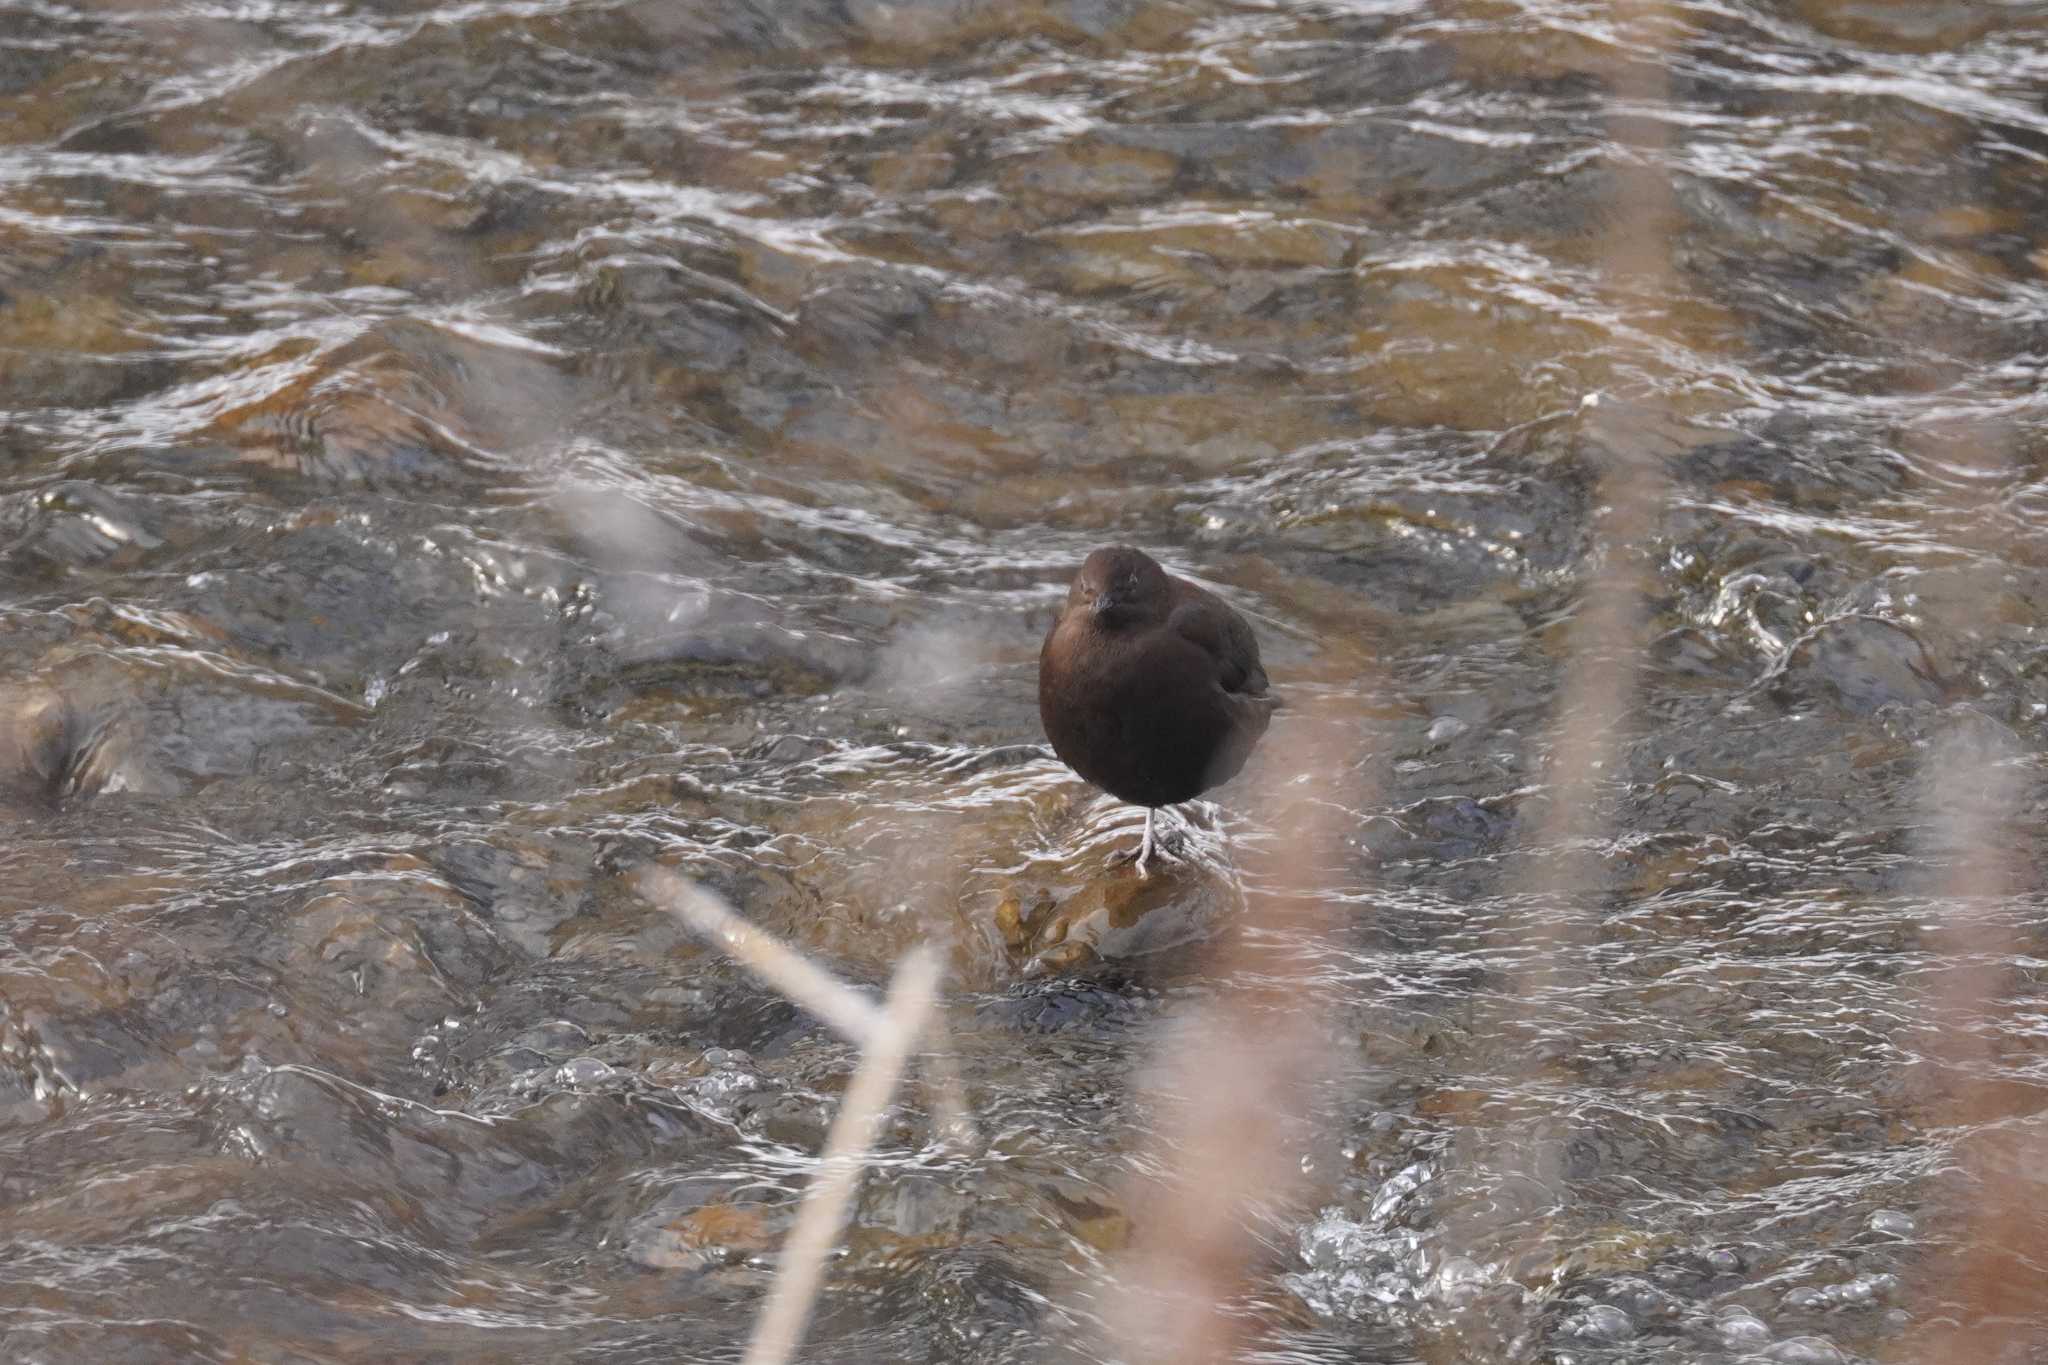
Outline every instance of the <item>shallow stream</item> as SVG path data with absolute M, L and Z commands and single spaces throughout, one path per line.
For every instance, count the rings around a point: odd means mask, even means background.
M 1922 1359 L 1946 1322 L 1990 1332 L 1984 1361 L 2048 1362 L 2048 909 L 2040 898 L 2048 696 L 2048 6 L 2028 0 L 1679 0 L 1621 22 L 1597 0 L 435 0 L 16 0 L 0 23 L 0 1359 L 39 1362 L 736 1360 L 855 1054 L 630 888 L 636 866 L 672 865 L 866 989 L 919 942 L 947 955 L 944 1013 L 984 1142 L 965 1154 L 932 1142 L 927 1091 L 910 1087 L 860 1197 L 803 1360 L 1000 1362 L 1092 1355 L 1135 1235 L 1127 1190 L 1161 1162 L 1154 1040 L 1248 970 L 1287 972 L 1326 1049 L 1300 1132 L 1302 1183 L 1264 1212 L 1241 1314 L 1250 1357 L 1277 1362 L 1827 1362 Z M 1138 543 L 1250 614 L 1287 711 L 1249 774 L 1191 811 L 1180 863 L 1142 885 L 1123 861 L 1142 817 L 1081 785 L 1042 746 L 1036 646 L 1085 552 Z M 1305 751 L 1338 793 L 1337 839 L 1295 862 L 1320 912 L 1221 960 L 1290 837 L 1271 814 Z M 1617 679 L 1628 711 L 1594 724 L 1587 819 L 1556 805 L 1576 678 Z M 1584 605 L 1602 584 L 1641 588 L 1641 608 L 1589 670 Z M 1608 518 L 1629 487 L 1650 499 L 1631 534 Z M 1312 716 L 1351 742 L 1303 750 Z

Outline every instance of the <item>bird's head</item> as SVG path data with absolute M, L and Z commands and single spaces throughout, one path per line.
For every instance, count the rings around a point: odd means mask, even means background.
M 1069 592 L 1068 610 L 1086 610 L 1093 622 L 1103 628 L 1111 629 L 1163 619 L 1171 610 L 1171 590 L 1168 575 L 1157 562 L 1135 548 L 1118 546 L 1099 549 L 1088 555 Z

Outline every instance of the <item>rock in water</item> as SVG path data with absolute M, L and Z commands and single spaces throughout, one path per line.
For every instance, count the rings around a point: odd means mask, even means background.
M 1041 650 L 1039 690 L 1041 721 L 1056 754 L 1083 778 L 1124 801 L 1148 807 L 1146 831 L 1138 862 L 1141 877 L 1153 846 L 1153 815 L 1158 808 L 1187 801 L 1238 774 L 1280 703 L 1269 693 L 1256 639 L 1244 618 L 1215 595 L 1171 574 L 1140 550 L 1121 546 L 1098 549 L 1087 557 Z

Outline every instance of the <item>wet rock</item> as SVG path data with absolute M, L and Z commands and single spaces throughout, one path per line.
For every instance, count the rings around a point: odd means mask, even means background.
M 16 687 L 0 692 L 0 793 L 55 800 L 69 784 L 66 779 L 78 749 L 72 738 L 72 712 L 59 696 L 45 687 Z
M 698 1114 L 708 1115 L 775 1142 L 808 1151 L 821 1148 L 833 1117 L 829 1098 L 797 1087 L 764 1069 L 748 1052 L 733 1048 L 706 1049 L 690 1076 L 672 1088 Z
M 1151 1016 L 1157 1004 L 1154 993 L 1131 984 L 1053 979 L 1018 983 L 1007 997 L 985 1003 L 978 1008 L 977 1017 L 995 1026 L 1023 1033 L 1041 1034 L 1126 1026 Z
M 868 170 L 869 183 L 880 193 L 893 196 L 915 194 L 942 186 L 951 178 L 957 164 L 956 156 L 938 147 L 934 148 L 884 152 L 874 158 Z
M 556 1069 L 551 1080 L 558 1088 L 572 1090 L 600 1088 L 618 1076 L 618 1070 L 602 1059 L 592 1056 L 583 1056 L 572 1059 Z
M 948 1183 L 932 1177 L 907 1174 L 897 1178 L 887 1201 L 890 1227 L 898 1235 L 908 1237 L 931 1237 L 957 1233 L 970 1216 L 969 1201 Z
M 797 318 L 807 341 L 862 364 L 899 339 L 907 339 L 930 312 L 938 289 L 929 280 L 908 274 L 848 273 L 837 275 L 805 296 Z
M 318 686 L 281 674 L 238 654 L 207 619 L 174 610 L 138 610 L 96 598 L 65 610 L 70 636 L 43 655 L 29 677 L 10 686 L 1 682 L 0 736 L 11 730 L 17 783 L 31 773 L 55 797 L 121 792 L 162 793 L 182 791 L 188 784 L 245 775 L 291 751 L 313 748 L 362 717 L 361 707 Z
M 843 6 L 844 16 L 864 40 L 896 47 L 921 48 L 957 42 L 982 22 L 982 6 L 975 0 L 848 0 Z
M 1564 568 L 1578 558 L 1591 493 L 1575 474 L 1504 474 L 1499 495 L 1475 495 L 1462 490 L 1405 487 L 1382 463 L 1388 453 L 1367 447 L 1332 459 L 1314 486 L 1293 480 L 1274 484 L 1266 514 L 1285 535 L 1266 553 L 1279 566 L 1361 591 L 1376 606 L 1406 613 L 1430 611 L 1500 593 L 1504 586 Z M 1567 448 L 1556 456 L 1569 467 L 1578 460 Z
M 415 1248 L 423 1237 L 470 1236 L 494 1216 L 520 1220 L 568 1181 L 599 1163 L 632 1153 L 643 1158 L 660 1148 L 701 1134 L 682 1114 L 627 1078 L 605 1093 L 551 1093 L 491 1122 L 400 1100 L 305 1066 L 269 1067 L 253 1059 L 209 1087 L 208 1109 L 221 1151 L 273 1168 L 272 1181 L 296 1187 L 306 1177 L 337 1184 L 369 1208 L 394 1211 L 410 1231 L 396 1244 Z
M 1027 914 L 1014 891 L 997 905 L 995 928 L 1026 976 L 1047 976 L 1110 963 L 1128 968 L 1147 958 L 1162 966 L 1168 956 L 1203 942 L 1238 902 L 1236 889 L 1198 863 L 1184 858 L 1141 880 L 1125 869 L 1092 880 L 1059 900 L 1044 888 L 1037 889 Z
M 1684 1315 L 1687 1306 L 1679 1296 L 1646 1280 L 1633 1277 L 1621 1277 L 1609 1285 L 1603 1293 L 1611 1305 L 1624 1311 L 1640 1330 L 1647 1331 L 1672 1325 Z
M 151 552 L 163 547 L 165 538 L 152 527 L 157 518 L 145 500 L 89 481 L 69 480 L 44 488 L 34 499 L 34 521 L 19 537 L 16 550 L 56 568 L 71 569 L 98 566 L 132 570 L 151 558 Z
M 529 1103 L 547 1093 L 559 1080 L 559 1068 L 592 1045 L 592 1036 L 569 1020 L 550 1020 L 519 1032 L 507 1040 L 502 1021 L 487 1020 L 461 1037 L 442 1041 L 444 1073 L 436 1085 L 437 1096 L 459 1092 L 472 1112 L 489 1113 Z
M 329 482 L 396 488 L 458 476 L 465 462 L 507 442 L 538 440 L 564 413 L 562 381 L 537 353 L 488 344 L 417 322 L 379 326 L 328 353 L 311 368 L 299 363 L 280 365 L 270 392 L 220 413 L 207 434 L 234 445 L 241 461 Z
M 724 1265 L 739 1264 L 775 1249 L 795 1215 L 791 1207 L 756 1203 L 709 1203 L 675 1215 L 659 1215 L 644 1222 L 629 1235 L 627 1254 L 638 1263 L 656 1270 L 698 1272 Z
M 1031 202 L 1050 201 L 1071 213 L 1071 206 L 1061 201 L 1099 203 L 1154 199 L 1166 190 L 1179 174 L 1180 158 L 1168 153 L 1083 137 L 1015 159 L 1004 168 L 1002 182 L 1008 194 Z
M 89 1083 L 122 1071 L 122 1048 L 94 1047 L 89 1033 L 101 1002 L 81 1001 L 73 992 L 35 992 L 21 988 L 21 983 L 0 980 L 0 986 L 11 987 L 7 995 L 0 995 L 0 1123 L 31 1122 L 47 1118 Z M 84 1037 L 68 1023 L 73 1016 L 87 1023 Z
M 1466 798 L 1452 797 L 1420 804 L 1421 828 L 1428 836 L 1449 842 L 1476 847 L 1502 840 L 1512 825 L 1511 819 L 1481 803 Z M 1419 809 L 1411 807 L 1409 814 Z
M 1747 555 L 1741 547 L 1723 561 L 1733 565 L 1720 576 L 1713 599 L 1704 612 L 1705 624 L 1737 637 L 1766 659 L 1778 659 L 1823 616 L 1833 577 L 1820 565 L 1798 554 Z
M 1734 1275 L 1748 1269 L 1749 1259 L 1740 1249 L 1733 1247 L 1716 1247 L 1706 1252 L 1704 1258 L 1706 1267 L 1715 1275 Z
M 106 37 L 106 30 L 98 24 L 88 24 L 78 18 L 22 12 L 8 17 L 4 32 L 9 41 L 0 47 L 0 99 L 9 99 L 29 93 L 52 76 L 65 61 L 67 45 Z
M 166 1060 L 169 1055 L 140 1018 L 123 1018 L 130 1010 L 64 1017 L 34 1008 L 21 1011 L 21 1026 L 35 1038 L 35 1071 L 46 1092 L 53 1088 L 79 1095 L 118 1088 L 142 1066 Z
M 1853 714 L 1868 714 L 1885 706 L 1936 703 L 1946 699 L 1951 689 L 1917 637 L 1906 627 L 1877 617 L 1849 616 L 1826 621 L 1795 641 L 1770 683 L 1772 692 L 1789 706 L 1822 700 Z
M 16 348 L 0 372 L 0 403 L 20 411 L 90 409 L 127 401 L 157 391 L 172 382 L 177 372 L 169 362 L 146 351 L 115 300 L 94 294 L 79 296 L 64 292 L 33 292 L 19 285 L 0 294 L 0 325 Z M 71 289 L 92 288 L 91 280 L 66 281 Z
M 1558 1328 L 1561 1335 L 1600 1344 L 1614 1344 L 1633 1339 L 1637 1334 L 1637 1326 L 1625 1311 L 1610 1305 L 1595 1305 L 1572 1315 Z
M 595 271 L 585 292 L 597 317 L 604 319 L 599 352 L 582 358 L 583 373 L 594 379 L 616 365 L 644 356 L 663 365 L 685 366 L 694 377 L 730 371 L 743 357 L 749 340 L 765 320 L 756 310 L 746 307 L 746 295 L 737 286 L 720 281 L 714 289 L 693 267 L 657 262 L 632 262 L 602 266 Z M 739 303 L 720 295 L 737 294 Z
M 820 692 L 834 682 L 861 677 L 872 664 L 873 654 L 863 646 L 820 630 L 776 623 L 756 606 L 735 600 L 721 604 L 715 597 L 710 612 L 677 630 L 623 632 L 609 642 L 620 669 L 618 681 L 640 688 L 666 682 L 718 691 L 738 686 L 746 695 L 761 696 L 781 691 Z
M 1650 642 L 1647 651 L 1651 663 L 1662 671 L 1679 676 L 1726 683 L 1746 678 L 1750 670 L 1741 656 L 1725 647 L 1717 636 L 1692 627 L 1678 627 L 1659 635 Z
M 494 931 L 505 943 L 534 958 L 546 957 L 552 949 L 552 931 L 579 911 L 589 890 L 594 854 L 588 846 L 530 837 L 503 845 L 472 840 L 453 843 L 438 853 L 436 864 L 454 887 L 485 910 Z
M 0 1019 L 0 1126 L 42 1119 L 49 1114 L 49 1102 L 55 1095 L 55 1087 L 47 1077 L 39 1075 L 29 1054 L 29 1045 L 9 1022 Z
M 1888 446 L 1850 431 L 1834 431 L 1795 409 L 1774 414 L 1755 435 L 1712 441 L 1687 451 L 1674 465 L 1674 476 L 1724 494 L 1763 494 L 1793 506 L 1830 511 L 1848 502 L 1896 492 L 1905 482 L 1908 472 L 1903 461 Z
M 20 1360 L 67 1359 L 91 1360 L 101 1365 L 144 1365 L 170 1357 L 191 1359 L 226 1358 L 235 1350 L 223 1334 L 184 1322 L 162 1319 L 143 1324 L 72 1321 L 50 1322 L 0 1330 L 0 1352 Z
M 243 567 L 234 561 L 190 576 L 179 585 L 176 599 L 187 614 L 229 638 L 240 653 L 271 661 L 273 669 L 367 701 L 378 682 L 376 703 L 388 707 L 415 689 L 439 704 L 548 674 L 521 662 L 562 640 L 559 605 L 483 578 L 489 572 L 511 577 L 504 565 L 469 560 L 459 531 L 445 536 L 373 535 L 360 519 L 322 512 L 273 524 L 257 562 Z
M 1048 1292 L 1024 1258 L 1008 1251 L 1009 1244 L 991 1245 L 940 1245 L 914 1254 L 903 1277 L 886 1288 L 885 1310 L 890 1320 L 913 1325 L 927 1339 L 944 1343 L 963 1358 L 1002 1360 L 1026 1358 L 1036 1349 L 1047 1320 Z
M 1465 721 L 1455 716 L 1440 716 L 1431 722 L 1425 736 L 1427 744 L 1432 747 L 1440 747 L 1449 744 L 1469 731 L 1470 725 Z
M 668 1027 L 682 1027 L 714 1049 L 732 1049 L 737 1057 L 778 1057 L 799 1040 L 825 1033 L 825 1027 L 795 1004 L 729 964 L 721 963 L 715 969 L 696 973 L 690 986 L 653 994 L 649 1002 L 655 1018 Z
M 1836 1346 L 1825 1338 L 1814 1336 L 1803 1336 L 1785 1340 L 1768 1347 L 1763 1351 L 1763 1358 L 1779 1365 L 1845 1365 L 1849 1358 Z
M 1747 1309 L 1736 1307 L 1724 1311 L 1716 1319 L 1715 1332 L 1722 1341 L 1736 1348 L 1759 1346 L 1771 1340 L 1774 1334 L 1771 1329 L 1763 1320 Z
M 614 15 L 580 16 L 566 35 L 578 49 L 595 43 L 600 49 L 635 55 L 639 62 L 653 62 L 657 69 L 686 61 L 680 54 L 709 47 L 755 52 L 798 51 L 843 30 L 845 19 L 834 7 L 805 2 L 772 11 L 738 9 L 704 0 L 637 0 Z
M 1050 380 L 1063 368 L 1090 354 L 1089 333 L 1076 319 L 1061 312 L 1021 300 L 997 300 L 978 295 L 947 295 L 936 301 L 932 313 L 922 324 L 928 345 L 952 362 L 982 372 L 1003 375 L 1046 374 Z
M 516 772 L 492 746 L 451 738 L 437 738 L 409 747 L 389 770 L 384 781 L 385 791 L 408 800 L 432 799 L 455 804 L 490 797 L 506 791 L 527 774 Z
M 178 785 L 160 762 L 161 746 L 150 744 L 149 720 L 121 680 L 106 668 L 90 664 L 57 669 L 43 680 L 0 689 L 0 795 L 56 801 L 123 792 L 156 793 L 175 791 Z M 163 735 L 163 742 L 176 743 L 176 735 Z
M 1782 1302 L 1785 1310 L 1798 1312 L 1820 1312 L 1873 1307 L 1887 1302 L 1897 1294 L 1900 1286 L 1896 1276 L 1886 1273 L 1874 1273 L 1857 1276 L 1840 1283 L 1822 1286 L 1804 1286 L 1788 1291 Z
M 1391 120 L 1366 119 L 1307 131 L 1300 136 L 1309 174 L 1298 184 L 1279 183 L 1274 189 L 1304 194 L 1325 208 L 1352 208 L 1375 214 L 1392 214 L 1441 203 L 1514 176 L 1516 163 L 1498 150 Z
M 1277 219 L 1263 222 L 1235 222 L 1178 226 L 1090 224 L 1062 231 L 1049 231 L 1040 239 L 1056 249 L 1048 262 L 1070 292 L 1088 293 L 1112 289 L 1136 289 L 1161 292 L 1204 287 L 1217 271 L 1237 272 L 1259 270 L 1332 272 L 1346 259 L 1352 247 L 1348 235 L 1328 226 Z
M 1534 177 L 1517 177 L 1514 185 L 1488 189 L 1448 205 L 1443 214 L 1447 223 L 1515 240 L 1568 244 L 1592 238 L 1609 229 L 1618 212 L 1620 180 L 1610 159 L 1587 159 L 1561 171 Z
M 1443 1304 L 1455 1307 L 1467 1305 L 1494 1286 L 1496 1277 L 1484 1267 L 1467 1257 L 1452 1255 L 1445 1258 L 1429 1288 L 1429 1295 Z
M 1361 843 L 1380 861 L 1391 862 L 1419 859 L 1447 859 L 1471 857 L 1503 846 L 1516 827 L 1514 817 L 1468 797 L 1434 797 L 1372 820 L 1360 832 Z
M 1541 419 L 1531 425 L 1529 441 L 1535 451 L 1556 460 L 1559 443 L 1575 463 L 1603 472 L 1649 463 L 1668 469 L 1680 464 L 1716 439 L 1719 433 L 1683 411 L 1660 401 L 1633 401 L 1601 390 L 1579 396 L 1568 417 L 1555 425 Z M 1509 443 L 1511 447 L 1523 443 L 1519 439 Z
M 1858 0 L 1798 0 L 1793 7 L 1803 21 L 1836 38 L 1873 47 L 1881 51 L 1903 53 L 1940 53 L 1962 50 L 1996 28 L 1996 16 L 1965 0 L 1932 0 L 1906 7 Z
M 292 955 L 298 980 L 324 982 L 328 992 L 352 998 L 366 1038 L 396 1049 L 427 1023 L 472 1008 L 476 991 L 508 962 L 507 954 L 456 891 L 417 879 L 399 880 L 367 877 L 339 880 L 309 902 L 291 921 Z

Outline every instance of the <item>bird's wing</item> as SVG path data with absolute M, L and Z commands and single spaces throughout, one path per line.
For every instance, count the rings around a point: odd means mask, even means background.
M 1218 682 L 1226 692 L 1257 696 L 1265 693 L 1270 683 L 1260 663 L 1256 639 L 1248 624 L 1236 612 L 1212 595 L 1202 591 L 1199 596 L 1191 595 L 1173 609 L 1168 623 L 1179 635 L 1202 649 L 1215 662 Z

